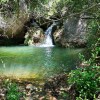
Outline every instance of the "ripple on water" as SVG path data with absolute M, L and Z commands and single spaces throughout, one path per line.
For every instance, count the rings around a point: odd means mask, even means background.
M 64 71 L 67 72 L 71 70 L 71 69 L 75 69 L 75 65 L 76 66 L 79 59 L 78 56 L 79 53 L 83 51 L 83 49 L 68 49 L 53 47 L 35 47 L 21 46 L 19 47 L 0 47 L 0 68 L 1 66 L 0 74 L 3 75 L 18 77 L 25 77 L 29 78 L 42 77 L 47 77 L 51 75 L 53 75 L 64 72 Z

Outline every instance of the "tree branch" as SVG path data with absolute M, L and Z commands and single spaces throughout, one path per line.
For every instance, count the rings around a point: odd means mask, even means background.
M 80 14 L 84 13 L 89 10 L 96 6 L 99 6 L 100 4 L 99 2 L 98 4 L 94 4 L 86 9 L 83 10 L 77 13 L 74 13 L 67 16 L 64 16 L 58 19 L 57 17 L 57 20 L 52 19 L 48 19 L 51 20 L 42 24 L 41 25 L 41 26 L 49 23 L 54 21 L 58 21 L 62 20 L 67 17 L 74 17 L 72 16 L 76 17 L 76 15 L 80 15 Z M 86 16 L 84 17 L 80 17 L 78 18 L 85 19 L 100 19 L 100 17 L 94 17 Z

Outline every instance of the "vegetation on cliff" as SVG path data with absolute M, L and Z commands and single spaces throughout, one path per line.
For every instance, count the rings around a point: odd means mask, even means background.
M 51 25 L 54 21 L 60 23 L 58 29 L 60 28 L 62 31 L 60 32 L 58 37 L 54 37 L 55 41 L 54 39 L 55 44 L 60 45 L 66 47 L 72 46 L 77 47 L 82 47 L 86 46 L 87 42 L 87 41 L 91 40 L 92 36 L 94 39 L 92 40 L 95 40 L 96 39 L 95 32 L 92 31 L 99 31 L 99 27 L 98 27 L 100 24 L 99 19 L 100 14 L 100 10 L 99 6 L 100 6 L 99 0 L 93 0 L 89 1 L 85 0 L 76 0 L 78 1 L 72 0 L 32 0 L 26 1 L 28 0 L 16 0 L 12 1 L 8 0 L 1 0 L 0 2 L 0 6 L 1 18 L 0 22 L 4 24 L 0 25 L 0 37 L 2 37 L 7 41 L 8 39 L 15 38 L 16 41 L 18 40 L 16 38 L 20 38 L 19 41 L 20 40 L 18 44 L 23 43 L 24 43 L 24 38 L 25 34 L 28 30 L 33 21 L 33 20 L 45 31 L 46 28 Z M 99 35 L 100 37 L 100 32 L 96 32 L 98 37 Z

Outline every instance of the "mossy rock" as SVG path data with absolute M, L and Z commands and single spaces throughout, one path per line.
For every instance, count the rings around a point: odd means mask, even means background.
M 34 45 L 42 43 L 44 39 L 44 33 L 42 29 L 38 27 L 39 28 L 35 27 L 31 27 L 28 31 L 25 36 L 25 42 L 24 40 L 25 45 Z

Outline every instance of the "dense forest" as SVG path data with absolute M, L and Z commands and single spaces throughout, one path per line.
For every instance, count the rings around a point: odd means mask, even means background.
M 0 0 L 0 100 L 100 100 L 100 0 Z

